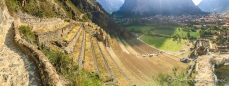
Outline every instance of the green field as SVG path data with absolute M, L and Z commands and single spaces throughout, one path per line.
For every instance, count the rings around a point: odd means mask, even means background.
M 177 51 L 182 50 L 182 45 L 186 44 L 188 44 L 183 41 L 178 41 L 174 40 L 171 38 L 158 37 L 143 35 L 145 36 L 141 37 L 141 41 L 142 40 L 148 44 L 150 44 L 150 45 L 155 47 L 161 50 L 167 50 L 176 52 Z
M 156 33 L 161 34 L 172 35 L 170 36 L 174 35 L 178 35 L 182 38 L 188 38 L 187 35 L 188 32 L 182 30 L 184 29 L 180 27 L 176 27 L 172 26 L 171 27 L 167 26 L 158 26 L 154 27 L 150 26 L 130 26 L 126 28 L 130 31 L 137 31 L 141 30 L 144 34 L 148 33 L 150 31 L 152 33 Z M 199 36 L 199 32 L 197 31 L 195 32 L 190 32 L 191 37 L 198 38 Z M 151 31 L 152 27 L 153 29 L 155 30 Z
M 145 33 L 146 32 L 150 31 L 152 27 L 153 26 L 130 26 L 126 28 L 130 31 L 132 31 L 132 29 L 135 31 L 139 31 L 140 30 Z
M 156 27 L 150 26 L 130 26 L 126 28 L 130 31 L 139 31 L 143 32 L 144 36 L 142 37 L 141 38 L 142 41 L 146 42 L 146 43 L 155 47 L 162 50 L 174 51 L 174 52 L 182 50 L 182 45 L 186 44 L 188 44 L 181 40 L 184 38 L 188 38 L 188 32 L 186 31 L 190 31 L 190 34 L 191 38 L 198 38 L 200 36 L 199 31 L 191 31 L 192 27 L 173 26 L 154 26 Z M 175 39 L 174 36 L 178 36 L 182 39 Z M 154 34 L 162 34 L 159 36 Z M 148 34 L 149 32 L 151 33 L 150 35 Z M 165 38 L 165 37 L 169 37 L 170 38 Z M 163 37 L 160 37 L 161 36 Z M 172 37 L 174 38 L 171 38 Z

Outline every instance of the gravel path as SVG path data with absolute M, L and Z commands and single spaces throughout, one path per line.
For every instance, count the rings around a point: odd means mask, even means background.
M 0 28 L 2 31 L 1 37 L 3 37 L 3 40 L 0 41 L 4 44 L 0 47 L 0 80 L 1 86 L 41 86 L 41 83 L 39 73 L 34 62 L 27 56 L 21 51 L 14 46 L 13 39 L 13 31 L 11 27 L 12 21 L 7 21 L 7 23 L 3 25 L 0 24 L 2 28 Z

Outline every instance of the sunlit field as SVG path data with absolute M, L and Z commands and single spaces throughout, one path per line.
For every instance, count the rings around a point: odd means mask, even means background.
M 177 51 L 182 50 L 182 45 L 186 44 L 188 44 L 183 41 L 184 40 L 178 41 L 171 38 L 158 37 L 145 35 L 142 37 L 141 36 L 141 40 L 147 43 L 147 44 L 151 44 L 150 45 L 155 47 L 161 50 L 167 50 L 176 52 Z
M 143 35 L 140 39 L 146 43 L 157 48 L 161 50 L 171 51 L 176 52 L 182 50 L 182 45 L 188 44 L 183 41 L 183 40 L 194 39 L 199 38 L 199 31 L 192 28 L 193 27 L 171 26 L 154 26 L 156 27 L 148 26 L 131 26 L 127 27 L 128 30 L 134 32 L 143 34 Z

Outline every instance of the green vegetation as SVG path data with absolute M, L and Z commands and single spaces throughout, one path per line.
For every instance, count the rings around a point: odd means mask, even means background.
M 152 27 L 150 26 L 130 26 L 126 28 L 130 31 L 140 31 L 144 33 L 145 33 L 151 30 Z
M 127 30 L 138 33 L 144 34 L 144 36 L 140 39 L 142 40 L 148 44 L 153 46 L 162 50 L 174 51 L 175 52 L 181 50 L 182 50 L 182 46 L 186 44 L 183 39 L 196 39 L 200 37 L 199 31 L 196 30 L 192 27 L 185 27 L 176 25 L 172 25 L 170 26 L 166 25 L 164 26 L 161 25 L 157 26 L 131 26 L 127 27 Z
M 141 36 L 141 40 L 142 40 L 148 44 L 149 44 L 159 49 L 164 50 L 174 51 L 178 51 L 182 49 L 182 45 L 186 44 L 185 42 L 181 40 L 179 41 L 180 40 L 175 40 L 171 38 L 158 37 L 145 35 L 142 37 Z
M 19 29 L 20 34 L 22 37 L 24 39 L 28 42 L 32 44 L 37 45 L 38 43 L 37 44 L 35 35 L 31 30 L 29 26 L 21 26 Z
M 180 37 L 184 39 L 189 38 L 195 39 L 199 38 L 199 32 L 195 31 L 185 31 L 185 30 L 181 28 L 177 28 L 173 34 L 171 35 L 173 36 L 178 35 Z
M 15 15 L 15 12 L 18 12 L 20 8 L 19 4 L 17 3 L 19 3 L 18 0 L 5 0 L 7 6 L 9 11 L 12 15 Z
M 55 1 L 57 4 L 58 5 L 53 5 L 55 4 L 49 1 L 43 0 L 37 0 L 39 1 L 39 5 L 38 2 L 35 0 L 26 0 L 26 2 L 25 2 L 23 7 L 22 5 L 22 0 L 5 0 L 5 1 L 10 13 L 14 15 L 17 13 L 15 12 L 23 11 L 21 12 L 26 12 L 27 14 L 31 14 L 31 15 L 44 18 L 59 17 L 67 17 L 72 18 L 72 10 L 68 8 L 68 7 L 64 5 L 64 3 L 59 0 L 55 0 Z M 61 9 L 62 8 L 64 9 Z
M 79 71 L 77 75 L 76 81 L 76 85 L 79 86 L 102 86 L 102 82 L 97 76 L 95 73 L 88 73 L 84 71 Z
M 87 15 L 83 15 L 83 21 L 88 22 L 89 20 L 88 16 Z
M 156 86 L 194 86 L 194 78 L 186 78 L 186 73 L 184 71 L 178 72 L 178 70 L 175 66 L 175 68 L 173 68 L 173 74 L 171 75 L 160 73 L 156 76 L 158 77 L 155 83 L 153 84 Z
M 68 55 L 64 53 L 59 51 L 55 51 L 45 48 L 43 48 L 42 51 L 48 58 L 52 64 L 56 69 L 59 74 L 60 75 L 66 79 L 67 79 L 73 82 L 78 86 L 98 86 L 102 84 L 101 79 L 98 78 L 96 74 L 87 72 L 82 70 L 78 70 L 78 68 L 77 64 L 72 61 L 68 56 Z
M 80 70 L 78 70 L 78 68 L 77 64 L 72 61 L 68 56 L 67 54 L 60 51 L 56 51 L 46 48 L 48 47 L 40 46 L 41 51 L 47 56 L 52 65 L 55 67 L 59 75 L 63 77 L 68 80 L 69 80 L 78 86 L 97 86 L 102 84 L 102 83 L 101 79 L 98 78 L 96 74 L 87 72 Z M 34 34 L 31 30 L 30 27 L 26 26 L 21 26 L 19 29 L 19 31 L 23 39 L 24 39 L 28 42 L 35 45 L 39 45 L 35 40 L 36 38 Z
M 199 32 L 194 29 L 195 28 L 185 27 L 180 27 L 176 26 L 178 27 L 172 26 L 158 26 L 154 27 L 150 26 L 130 26 L 126 28 L 130 31 L 137 32 L 139 32 L 145 34 L 152 34 L 150 35 L 155 36 L 159 35 L 159 37 L 170 37 L 174 38 L 174 36 L 178 36 L 183 39 L 185 39 L 190 38 L 195 39 L 199 37 Z M 190 37 L 188 36 L 189 34 L 190 36 Z

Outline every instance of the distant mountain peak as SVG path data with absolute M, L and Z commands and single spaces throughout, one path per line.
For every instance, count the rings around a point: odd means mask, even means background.
M 229 0 L 202 0 L 202 2 L 199 2 L 201 3 L 197 6 L 203 11 L 208 12 L 213 12 L 220 13 L 224 12 L 229 11 Z
M 115 11 L 119 10 L 119 8 L 123 5 L 124 1 L 122 0 L 97 0 L 108 13 L 111 13 Z
M 192 0 L 125 0 L 124 4 L 123 5 L 117 13 L 119 14 L 126 15 L 137 15 L 148 16 L 160 14 L 163 15 L 174 15 L 191 14 L 199 14 L 203 13 L 193 2 Z

